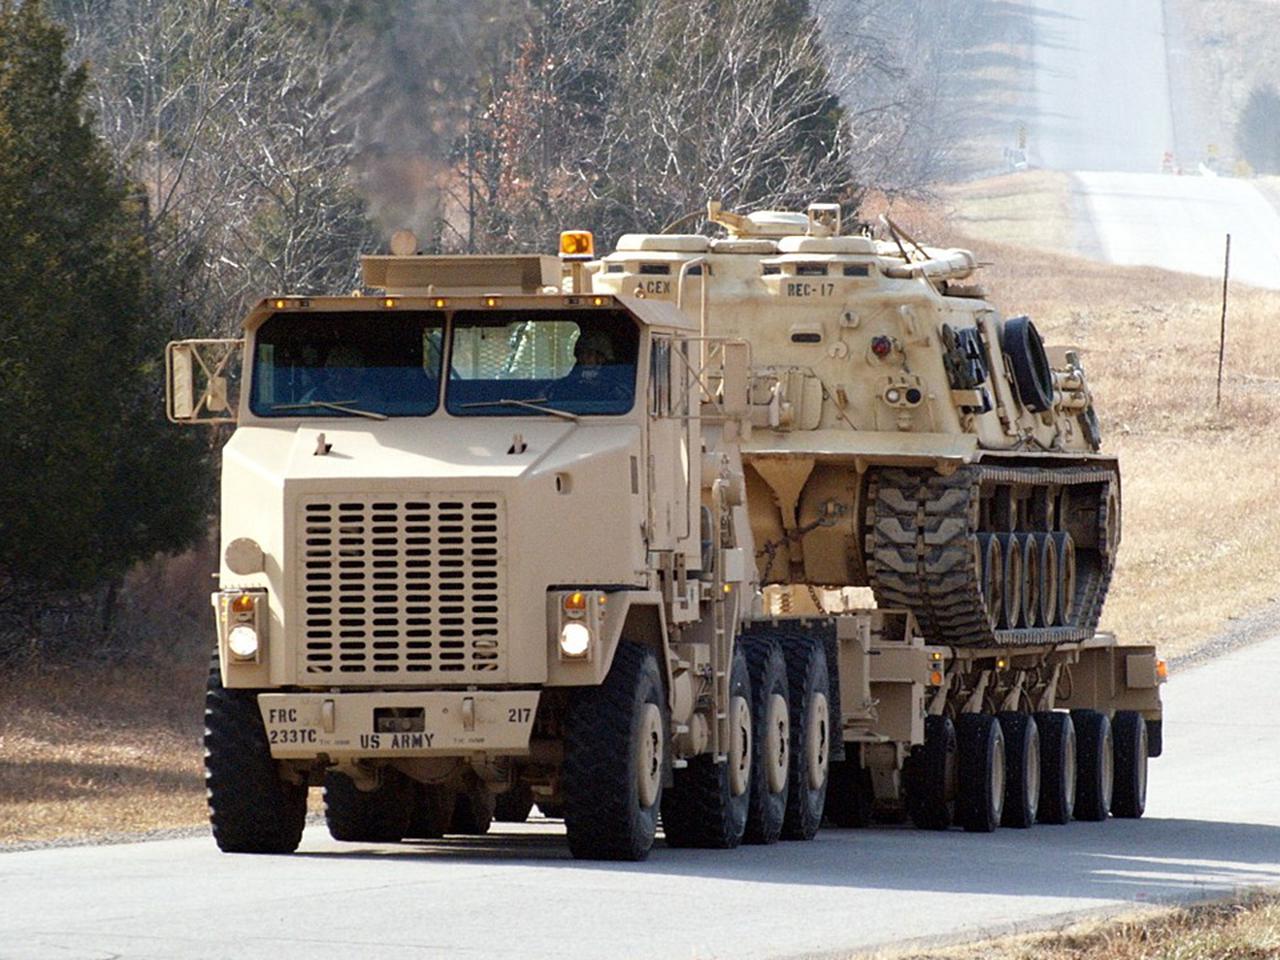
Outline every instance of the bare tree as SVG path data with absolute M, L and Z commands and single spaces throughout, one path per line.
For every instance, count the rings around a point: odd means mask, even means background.
M 125 161 L 128 174 L 147 190 L 147 237 L 159 260 L 178 332 L 231 329 L 249 299 L 274 292 L 315 292 L 353 284 L 356 253 L 371 246 L 373 235 L 352 180 L 351 163 L 356 135 L 348 105 L 367 81 L 343 36 L 341 21 L 317 31 L 268 8 L 220 0 L 71 0 L 67 11 L 78 54 L 93 63 L 94 104 L 102 131 Z

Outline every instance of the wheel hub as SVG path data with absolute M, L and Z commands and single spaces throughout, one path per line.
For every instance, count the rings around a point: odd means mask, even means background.
M 818 692 L 811 699 L 807 721 L 808 745 L 807 769 L 809 789 L 820 789 L 826 780 L 828 764 L 828 704 L 826 696 Z
M 636 774 L 639 800 L 641 807 L 648 808 L 654 805 L 658 798 L 662 779 L 663 751 L 662 720 L 658 705 L 646 702 L 642 708 L 637 729 L 637 763 Z
M 729 769 L 731 794 L 735 797 L 742 796 L 750 786 L 752 747 L 750 707 L 745 697 L 732 697 L 730 712 L 731 723 L 730 730 Z
M 769 794 L 779 794 L 784 790 L 787 782 L 789 759 L 789 717 L 787 701 L 781 695 L 773 694 L 769 701 L 767 724 L 767 736 L 765 755 Z

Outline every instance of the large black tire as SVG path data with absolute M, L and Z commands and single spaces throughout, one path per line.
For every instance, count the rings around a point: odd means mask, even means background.
M 418 839 L 441 839 L 449 826 L 455 802 L 454 792 L 440 785 L 416 783 L 411 818 L 404 837 Z
M 1114 786 L 1110 813 L 1119 818 L 1140 818 L 1145 811 L 1147 785 L 1148 733 L 1146 721 L 1140 713 L 1133 711 L 1116 711 L 1112 725 L 1114 756 Z
M 1006 753 L 1006 784 L 1004 806 L 1001 823 L 1004 827 L 1029 828 L 1036 822 L 1041 788 L 1040 743 L 1038 728 L 1034 718 L 1027 714 L 1014 712 L 1002 712 L 997 716 L 1004 736 Z
M 533 806 L 533 796 L 530 787 L 526 784 L 517 784 L 509 790 L 496 796 L 493 819 L 498 822 L 507 823 L 522 823 L 526 822 Z
M 1018 394 L 1023 405 L 1036 414 L 1050 409 L 1053 401 L 1053 380 L 1051 367 L 1041 338 L 1034 324 L 1029 318 L 1023 316 L 1009 319 L 1005 322 L 1001 338 L 1002 349 L 1010 361 Z
M 1071 821 L 1074 811 L 1076 784 L 1076 758 L 1077 750 L 1075 729 L 1070 713 L 1047 711 L 1034 713 L 1040 740 L 1040 760 L 1041 778 L 1037 822 L 1062 825 Z
M 845 760 L 831 762 L 829 770 L 829 779 L 824 812 L 825 821 L 839 828 L 861 828 L 869 826 L 873 822 L 875 810 L 874 793 L 870 771 L 861 765 L 859 744 L 845 744 Z
M 206 792 L 213 836 L 220 850 L 231 853 L 289 853 L 297 849 L 304 828 L 307 802 L 307 785 L 283 781 L 277 764 L 272 758 L 255 691 L 223 688 L 215 653 L 206 688 L 204 751 Z
M 565 724 L 565 755 L 563 771 L 564 815 L 570 851 L 577 859 L 644 860 L 654 843 L 669 742 L 666 696 L 656 659 L 650 651 L 624 640 L 619 645 L 603 685 L 574 690 Z
M 790 733 L 786 661 L 778 642 L 772 638 L 756 637 L 742 641 L 742 649 L 746 658 L 752 691 L 753 756 L 751 795 L 744 838 L 746 843 L 771 844 L 779 841 L 785 817 L 789 784 L 790 750 Z
M 377 788 L 368 791 L 360 790 L 348 775 L 337 773 L 326 773 L 324 784 L 325 816 L 330 834 L 334 840 L 371 843 L 392 843 L 401 841 L 408 835 L 418 793 L 413 781 L 395 768 L 383 767 Z
M 1077 736 L 1077 765 L 1075 807 L 1074 814 L 1076 820 L 1099 822 L 1107 819 L 1111 805 L 1114 782 L 1114 759 L 1112 733 L 1109 718 L 1104 714 L 1094 710 L 1073 710 L 1071 713 Z
M 726 849 L 739 846 L 746 828 L 751 798 L 753 748 L 752 713 L 752 694 L 746 658 L 740 648 L 733 658 L 730 676 L 730 702 L 727 706 L 731 731 L 726 760 L 718 763 L 713 755 L 708 753 L 691 758 L 685 768 L 674 772 L 672 788 L 663 793 L 661 809 L 663 829 L 667 844 L 673 847 Z
M 495 806 L 495 796 L 482 786 L 474 786 L 470 789 L 459 791 L 455 801 L 450 825 L 447 832 L 460 835 L 477 836 L 487 834 L 494 818 Z
M 830 748 L 829 672 L 823 643 L 806 636 L 797 635 L 785 638 L 783 648 L 787 664 L 791 750 L 787 806 L 781 837 L 787 840 L 811 840 L 821 825 L 828 783 Z
M 1005 790 L 1005 745 L 1001 726 L 993 715 L 986 714 L 962 714 L 957 724 L 958 758 L 957 821 L 968 832 L 993 832 L 1001 822 Z
M 904 773 L 907 810 L 913 824 L 920 829 L 945 830 L 954 823 L 958 760 L 957 736 L 954 722 L 947 716 L 928 716 L 925 721 L 925 742 L 913 748 L 907 760 Z

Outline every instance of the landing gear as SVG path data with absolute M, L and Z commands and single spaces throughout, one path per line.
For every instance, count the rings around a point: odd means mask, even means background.
M 675 771 L 672 788 L 664 794 L 661 807 L 663 828 L 668 845 L 675 847 L 732 848 L 740 844 L 746 829 L 751 799 L 753 747 L 752 696 L 747 660 L 740 649 L 734 658 L 730 675 L 729 727 L 730 735 L 726 761 L 717 763 L 713 754 L 703 754 L 689 759 L 687 768 Z
M 566 722 L 564 769 L 565 821 L 570 850 L 575 858 L 642 861 L 653 845 L 660 805 L 668 739 L 666 698 L 657 661 L 651 651 L 623 640 L 618 647 L 609 673 L 602 686 L 576 689 Z

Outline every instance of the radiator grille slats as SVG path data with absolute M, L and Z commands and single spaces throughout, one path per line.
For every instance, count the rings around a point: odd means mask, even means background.
M 506 670 L 504 505 L 493 495 L 441 495 L 437 497 L 367 498 L 338 495 L 302 497 L 298 518 L 300 620 L 298 664 L 300 679 L 331 678 L 382 683 L 464 680 L 477 675 L 491 681 Z

